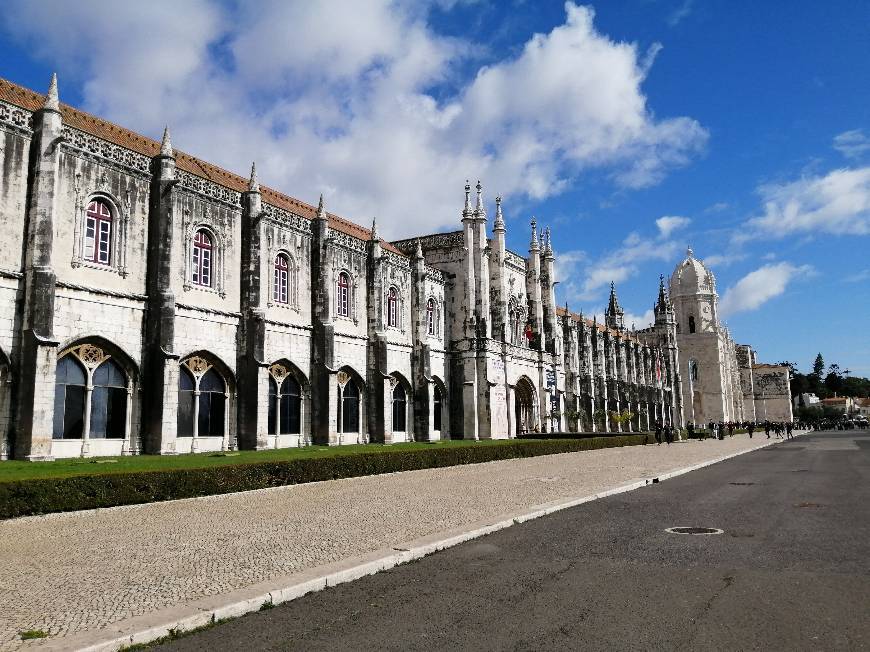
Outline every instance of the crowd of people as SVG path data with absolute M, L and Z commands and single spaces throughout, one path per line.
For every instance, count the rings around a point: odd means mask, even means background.
M 795 430 L 808 430 L 812 428 L 811 424 L 800 421 L 766 421 L 760 422 L 710 421 L 704 429 L 691 422 L 687 424 L 686 428 L 689 439 L 705 439 L 709 437 L 720 440 L 724 440 L 725 436 L 733 437 L 736 432 L 747 432 L 751 439 L 755 432 L 763 432 L 768 439 L 772 435 L 776 438 L 793 439 Z M 664 442 L 670 444 L 674 438 L 674 428 L 667 422 L 658 421 L 655 425 L 655 439 L 658 444 Z

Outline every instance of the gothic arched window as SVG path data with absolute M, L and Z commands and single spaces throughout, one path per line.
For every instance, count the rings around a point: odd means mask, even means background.
M 341 432 L 348 433 L 354 433 L 359 432 L 360 400 L 360 393 L 359 388 L 352 378 L 345 385 L 342 392 L 341 411 Z
M 201 377 L 197 378 L 182 364 L 179 375 L 179 404 L 177 420 L 177 436 L 182 437 L 196 437 L 223 436 L 225 427 L 226 395 L 226 382 L 212 366 Z
M 434 393 L 433 418 L 433 430 L 439 432 L 440 432 L 442 428 L 441 424 L 442 420 L 442 405 L 443 399 L 441 390 L 439 386 L 435 384 Z
M 387 325 L 390 327 L 398 327 L 398 293 L 395 287 L 391 287 L 388 292 L 387 311 Z
M 691 333 L 695 333 L 696 331 L 695 319 L 694 316 L 689 316 L 689 332 Z
M 434 299 L 430 298 L 427 302 L 426 308 L 426 312 L 427 334 L 431 336 L 436 335 L 436 305 Z
M 82 439 L 84 430 L 85 397 L 87 381 L 85 368 L 76 361 L 72 355 L 66 355 L 57 362 L 53 438 L 58 439 Z
M 274 276 L 273 299 L 276 302 L 286 304 L 289 302 L 289 258 L 284 254 L 278 254 L 275 259 L 274 264 Z
M 406 430 L 407 414 L 407 395 L 404 387 L 400 381 L 396 385 L 393 391 L 392 404 L 392 430 L 395 432 L 403 432 Z
M 87 261 L 109 266 L 111 258 L 112 214 L 110 207 L 104 200 L 94 199 L 89 204 L 86 211 L 83 250 L 83 258 Z
M 339 316 L 348 317 L 350 313 L 350 280 L 347 273 L 341 272 L 338 277 L 336 299 L 336 311 Z
M 58 361 L 56 375 L 53 439 L 102 439 L 107 438 L 122 439 L 126 438 L 128 401 L 127 375 L 113 359 L 106 359 L 90 373 L 90 383 L 88 379 L 89 373 L 73 354 L 67 354 Z M 89 414 L 85 414 L 89 405 Z
M 689 374 L 691 382 L 696 382 L 698 379 L 698 363 L 693 358 L 689 362 Z
M 212 287 L 213 251 L 213 242 L 211 237 L 205 229 L 201 229 L 196 232 L 193 240 L 192 255 L 192 280 L 194 284 L 206 287 Z
M 127 382 L 123 370 L 111 359 L 107 359 L 93 372 L 92 383 L 91 412 L 89 437 L 94 438 L 109 438 L 124 439 L 126 431 L 127 392 L 126 386 Z

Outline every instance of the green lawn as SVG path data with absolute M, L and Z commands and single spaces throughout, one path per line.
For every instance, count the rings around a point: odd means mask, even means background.
M 339 455 L 352 455 L 368 451 L 413 450 L 417 449 L 471 446 L 496 446 L 509 443 L 516 440 L 449 440 L 430 443 L 402 443 L 385 446 L 378 444 L 348 445 L 327 447 L 323 446 L 314 446 L 256 451 L 239 451 L 227 453 L 205 453 L 168 456 L 146 455 L 103 458 L 80 458 L 64 459 L 51 462 L 0 461 L 0 482 L 35 479 L 136 472 L 143 471 L 200 468 L 261 462 L 280 461 L 304 458 L 329 457 Z

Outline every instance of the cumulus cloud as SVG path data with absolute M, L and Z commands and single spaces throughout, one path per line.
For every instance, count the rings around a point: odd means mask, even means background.
M 562 266 L 563 279 L 560 293 L 571 301 L 592 301 L 600 297 L 601 291 L 612 282 L 619 284 L 638 274 L 642 265 L 650 261 L 672 261 L 684 245 L 671 238 L 673 232 L 686 227 L 690 222 L 689 218 L 670 216 L 666 216 L 655 220 L 657 234 L 646 236 L 638 232 L 631 232 L 617 248 L 611 250 L 596 258 L 586 256 L 576 257 Z
M 677 216 L 664 216 L 657 219 L 656 224 L 659 230 L 661 237 L 668 238 L 675 231 L 686 227 L 692 222 L 689 218 Z
M 740 312 L 756 310 L 768 301 L 784 293 L 790 283 L 797 278 L 808 276 L 813 273 L 813 268 L 808 265 L 796 266 L 787 262 L 765 265 L 741 278 L 738 282 L 726 290 L 720 303 L 720 310 L 723 318 Z
M 759 189 L 764 205 L 764 213 L 749 220 L 746 229 L 736 237 L 738 241 L 761 235 L 771 237 L 783 237 L 794 234 L 808 234 L 823 233 L 839 235 L 870 235 L 870 166 L 852 169 L 839 169 L 822 176 L 807 177 L 790 183 L 765 185 Z
M 835 149 L 848 158 L 858 158 L 870 151 L 870 137 L 867 136 L 862 129 L 857 129 L 844 132 L 835 136 L 833 144 Z
M 564 22 L 547 33 L 533 35 L 516 54 L 481 65 L 481 47 L 463 40 L 444 36 L 429 22 L 429 4 L 404 0 L 335 0 L 328 3 L 271 0 L 248 12 L 245 6 L 207 1 L 120 3 L 99 0 L 30 2 L 14 0 L 5 4 L 1 22 L 42 58 L 60 68 L 62 88 L 65 74 L 84 84 L 85 109 L 157 138 L 166 122 L 172 126 L 174 145 L 242 174 L 255 159 L 264 183 L 311 202 L 324 191 L 330 208 L 364 224 L 375 214 L 389 238 L 456 225 L 465 178 L 479 178 L 507 199 L 539 200 L 561 193 L 590 170 L 606 173 L 617 187 L 644 187 L 658 182 L 669 169 L 686 163 L 706 144 L 707 132 L 689 117 L 656 118 L 649 108 L 641 86 L 659 47 L 642 54 L 634 44 L 617 42 L 595 29 L 593 9 L 567 2 Z M 83 34 L 100 34 L 99 38 L 79 38 Z

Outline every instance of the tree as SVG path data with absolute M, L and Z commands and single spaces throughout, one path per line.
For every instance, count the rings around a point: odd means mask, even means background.
M 822 354 L 819 352 L 816 357 L 813 366 L 812 374 L 821 379 L 823 373 L 825 368 L 824 360 Z
M 796 363 L 791 362 L 787 361 L 783 361 L 778 363 L 779 366 L 784 366 L 789 369 L 790 377 L 793 378 L 800 374 L 799 373 Z

